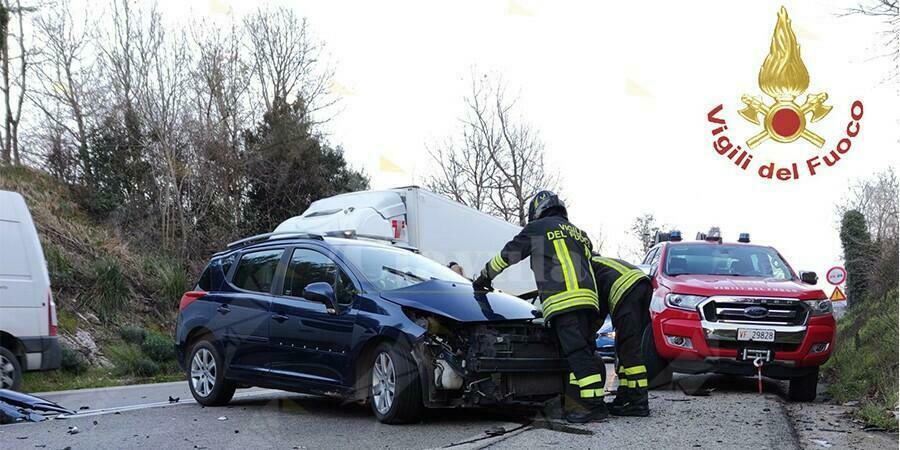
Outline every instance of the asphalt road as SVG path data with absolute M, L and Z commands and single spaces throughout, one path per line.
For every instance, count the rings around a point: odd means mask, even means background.
M 804 415 L 783 402 L 785 383 L 766 380 L 764 395 L 756 394 L 756 380 L 716 376 L 679 376 L 671 387 L 651 392 L 652 415 L 648 418 L 614 418 L 585 426 L 572 426 L 547 417 L 542 413 L 527 416 L 491 411 L 462 410 L 430 412 L 421 423 L 399 426 L 378 424 L 367 408 L 334 400 L 261 389 L 240 390 L 228 407 L 204 408 L 192 401 L 185 382 L 51 393 L 41 395 L 80 412 L 70 419 L 0 426 L 0 447 L 7 449 L 155 448 L 178 449 L 261 448 L 481 448 L 518 448 L 554 447 L 569 448 L 822 448 L 837 442 L 816 427 L 796 428 L 823 414 L 811 410 L 814 416 Z M 896 439 L 872 440 L 865 434 L 857 434 L 853 447 L 878 448 L 886 444 L 896 448 Z M 833 430 L 839 439 L 854 435 L 854 430 Z M 169 403 L 169 396 L 180 398 L 178 403 Z M 71 435 L 69 427 L 77 427 L 78 432 Z

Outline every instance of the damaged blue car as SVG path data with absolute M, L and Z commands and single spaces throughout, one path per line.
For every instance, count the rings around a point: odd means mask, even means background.
M 239 387 L 257 386 L 329 396 L 370 404 L 377 419 L 388 424 L 420 420 L 422 409 L 491 406 L 539 407 L 564 392 L 569 370 L 552 333 L 540 323 L 541 314 L 530 302 L 502 293 L 474 292 L 470 281 L 410 249 L 348 233 L 322 235 L 290 233 L 269 233 L 229 244 L 228 249 L 213 256 L 194 289 L 182 296 L 176 331 L 176 351 L 195 400 L 204 405 L 224 405 Z

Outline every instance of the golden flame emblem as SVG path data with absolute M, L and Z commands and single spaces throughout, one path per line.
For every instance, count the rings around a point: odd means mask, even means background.
M 747 141 L 748 148 L 753 148 L 768 139 L 783 143 L 792 142 L 802 137 L 814 145 L 821 148 L 825 142 L 823 138 L 806 128 L 808 113 L 810 122 L 817 122 L 826 116 L 833 107 L 825 105 L 828 95 L 824 92 L 817 94 L 808 94 L 805 102 L 799 106 L 795 100 L 809 87 L 809 74 L 800 54 L 800 47 L 791 26 L 786 9 L 782 6 L 779 12 L 769 51 L 760 69 L 758 80 L 760 89 L 776 102 L 772 105 L 767 105 L 758 97 L 743 95 L 741 100 L 747 106 L 738 113 L 747 120 L 758 125 L 762 124 L 765 128 Z

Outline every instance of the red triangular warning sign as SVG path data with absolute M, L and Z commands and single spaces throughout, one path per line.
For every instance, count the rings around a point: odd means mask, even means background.
M 838 287 L 836 286 L 833 293 L 831 295 L 830 300 L 833 301 L 844 301 L 847 299 L 845 295 L 842 290 Z

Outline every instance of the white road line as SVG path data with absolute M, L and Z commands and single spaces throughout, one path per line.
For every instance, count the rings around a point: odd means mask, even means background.
M 139 404 L 93 410 L 80 411 L 70 415 L 61 415 L 56 417 L 56 419 L 74 419 L 132 411 L 154 408 L 169 406 L 174 406 L 188 404 L 197 404 L 196 400 L 191 398 L 177 402 L 171 402 L 165 401 Z M 236 394 L 232 399 L 239 399 L 275 393 L 287 393 L 285 391 L 270 389 L 256 391 Z

